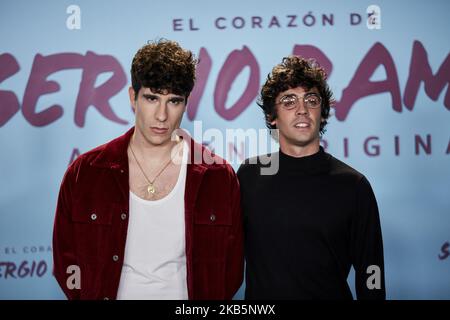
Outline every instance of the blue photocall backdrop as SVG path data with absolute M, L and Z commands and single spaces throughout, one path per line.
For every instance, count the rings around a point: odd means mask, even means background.
M 322 142 L 328 151 L 366 175 L 371 183 L 378 200 L 384 241 L 387 299 L 450 299 L 450 91 L 449 21 L 450 1 L 236 1 L 86 1 L 14 1 L 0 2 L 0 299 L 64 299 L 63 294 L 52 275 L 52 229 L 57 196 L 61 180 L 68 164 L 80 154 L 123 133 L 133 124 L 134 116 L 128 100 L 127 89 L 130 83 L 129 69 L 135 52 L 149 40 L 165 38 L 177 41 L 200 57 L 197 82 L 181 126 L 229 160 L 236 170 L 244 157 L 251 155 L 242 144 L 225 141 L 226 129 L 264 130 L 263 116 L 256 104 L 257 94 L 271 68 L 285 56 L 294 53 L 316 58 L 327 70 L 337 103 Z M 235 298 L 243 299 L 243 286 Z

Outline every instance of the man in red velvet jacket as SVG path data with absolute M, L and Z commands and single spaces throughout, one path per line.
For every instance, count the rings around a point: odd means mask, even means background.
M 62 182 L 57 205 L 53 237 L 54 275 L 68 299 L 231 299 L 239 288 L 243 278 L 243 242 L 239 183 L 231 166 L 183 133 L 179 128 L 188 97 L 194 85 L 196 61 L 191 52 L 181 48 L 176 42 L 162 40 L 144 46 L 135 55 L 131 67 L 132 85 L 129 89 L 130 100 L 135 113 L 135 126 L 123 135 L 78 157 L 69 167 Z

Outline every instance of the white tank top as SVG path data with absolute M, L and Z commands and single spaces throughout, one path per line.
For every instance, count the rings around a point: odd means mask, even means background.
M 183 156 L 179 176 L 176 184 L 172 191 L 165 197 L 159 200 L 153 201 L 144 200 L 130 191 L 129 210 L 129 219 L 124 261 L 117 295 L 117 299 L 187 300 L 188 299 L 187 288 L 185 242 L 185 212 L 184 199 L 186 176 L 188 147 L 186 142 L 183 142 Z

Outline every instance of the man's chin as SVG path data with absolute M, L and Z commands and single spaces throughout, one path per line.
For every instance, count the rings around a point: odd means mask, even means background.
M 161 146 L 166 145 L 171 143 L 171 139 L 169 134 L 168 136 L 155 136 L 147 137 L 146 140 L 150 145 L 157 146 Z
M 314 143 L 315 139 L 307 135 L 301 136 L 298 135 L 294 137 L 293 136 L 291 140 L 295 145 L 303 147 L 310 145 Z
M 314 138 L 308 137 L 294 137 L 292 140 L 291 138 L 289 142 L 293 145 L 304 148 L 313 146 L 319 143 L 321 141 Z

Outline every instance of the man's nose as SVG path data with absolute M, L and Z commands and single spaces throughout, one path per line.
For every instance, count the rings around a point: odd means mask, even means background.
M 158 121 L 163 122 L 167 120 L 167 107 L 164 102 L 160 102 L 157 107 L 156 113 L 155 116 Z
M 309 111 L 307 107 L 305 106 L 303 101 L 298 101 L 296 108 L 296 114 L 299 115 L 304 115 L 308 114 Z

